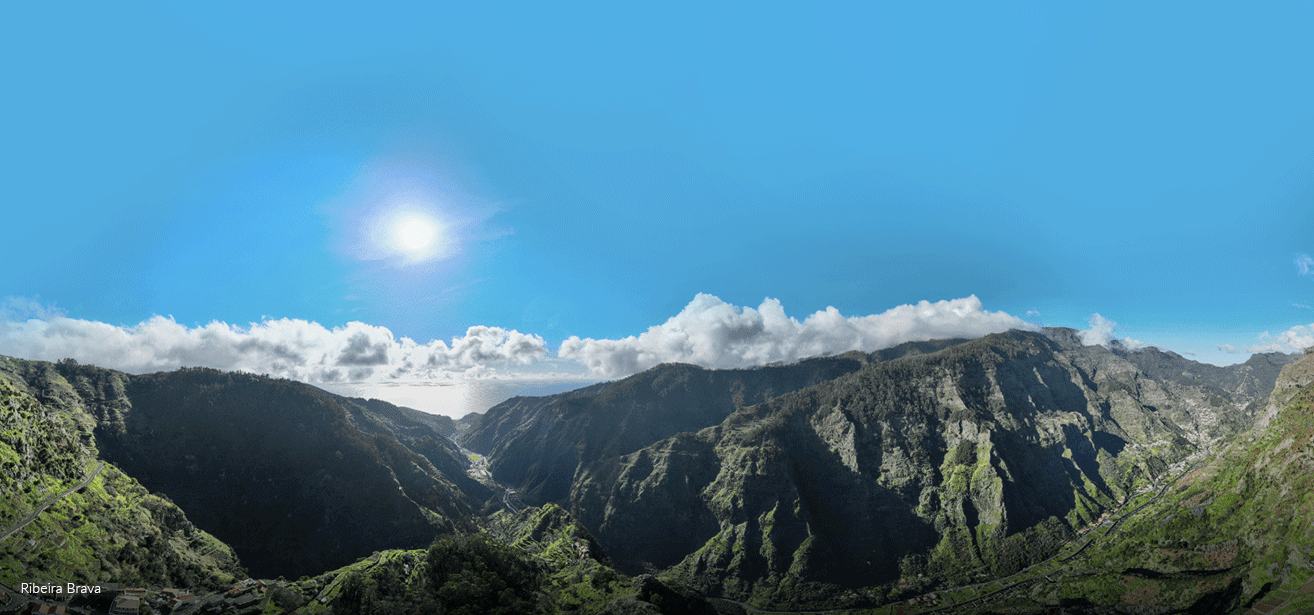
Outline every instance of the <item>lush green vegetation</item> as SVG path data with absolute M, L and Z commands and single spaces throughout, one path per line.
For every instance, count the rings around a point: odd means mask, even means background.
M 0 570 L 63 579 L 218 588 L 244 573 L 229 546 L 191 524 L 211 528 L 248 559 L 256 576 L 316 574 L 272 585 L 260 606 L 264 613 L 712 613 L 701 591 L 775 609 L 831 607 L 893 612 L 882 604 L 913 599 L 913 611 L 990 598 L 991 607 L 1021 611 L 1106 605 L 1190 609 L 1214 602 L 1240 608 L 1275 599 L 1292 610 L 1314 605 L 1314 395 L 1312 366 L 1293 364 L 1260 426 L 1116 529 L 1077 534 L 1121 505 L 1130 510 L 1155 497 L 1133 494 L 1214 436 L 1252 425 L 1257 405 L 1242 413 L 1255 368 L 1181 376 L 1182 358 L 1066 347 L 1042 335 L 1015 332 L 972 342 L 911 345 L 898 352 L 848 355 L 756 370 L 715 371 L 671 364 L 623 381 L 539 400 L 513 400 L 473 429 L 493 441 L 488 461 L 530 501 L 557 494 L 562 503 L 492 513 L 502 496 L 465 476 L 466 458 L 441 434 L 454 425 L 373 400 L 348 400 L 287 380 L 197 368 L 137 377 L 65 361 L 57 364 L 0 359 L 0 529 L 18 522 L 110 460 L 96 480 L 57 501 L 0 547 Z M 628 578 L 603 554 L 604 545 L 619 550 Z M 1192 413 L 1203 409 L 1222 418 L 1202 429 Z M 982 584 L 933 594 L 937 587 Z
M 1201 445 L 1203 436 L 1234 434 L 1277 372 L 1248 366 L 1208 369 L 1153 349 L 1138 353 L 1061 343 L 1054 337 L 1017 331 L 890 357 L 848 357 L 858 369 L 798 390 L 779 389 L 763 403 L 739 406 L 718 425 L 668 438 L 617 458 L 578 465 L 568 503 L 628 570 L 661 570 L 706 592 L 773 608 L 859 607 L 912 596 L 931 587 L 967 583 L 1011 574 L 1058 554 L 1062 547 Z M 684 366 L 667 366 L 623 382 L 644 400 L 641 384 L 663 382 L 697 390 L 703 384 Z M 681 533 L 666 539 L 655 536 L 664 519 L 679 519 Z M 559 426 L 604 413 L 600 408 L 562 414 Z M 1157 371 L 1153 380 L 1136 367 L 1138 361 Z M 504 422 L 481 426 L 488 430 L 513 427 Z M 517 463 L 494 456 L 493 463 Z
M 193 526 L 178 507 L 162 496 L 151 493 L 112 465 L 106 465 L 89 484 L 57 500 L 0 545 L 0 581 L 10 585 L 39 578 L 91 583 L 106 581 L 216 589 L 245 574 L 230 547 Z M 5 377 L 16 368 L 32 369 L 7 360 L 0 375 L 0 486 L 4 496 L 0 501 L 0 532 L 14 528 L 45 503 L 75 487 L 99 467 L 89 416 L 76 409 L 53 409 L 37 401 L 22 384 Z M 51 380 L 68 387 L 67 381 Z
M 313 573 L 352 561 L 360 554 L 387 547 L 419 547 L 429 543 L 436 532 L 454 532 L 492 496 L 487 488 L 466 477 L 458 448 L 414 415 L 382 402 L 348 400 L 291 380 L 197 368 L 132 377 L 107 370 L 63 362 L 54 365 L 34 364 L 23 375 L 30 386 L 46 391 L 46 407 L 85 410 L 95 427 L 95 442 L 103 456 L 152 490 L 169 494 L 195 521 L 236 549 L 253 574 L 264 577 Z
M 536 568 L 513 550 L 483 536 L 442 537 L 424 552 L 391 552 L 380 554 L 373 565 L 342 573 L 336 596 L 331 605 L 333 613 L 362 615 L 450 613 L 454 615 L 512 614 L 534 612 L 536 608 L 536 591 L 542 576 Z
M 1098 530 L 1093 547 L 1083 554 L 1025 574 L 1028 584 L 1008 592 L 990 605 L 991 610 L 1010 610 L 1020 613 L 1047 613 L 1058 607 L 1169 610 L 1173 612 L 1226 613 L 1263 605 L 1263 612 L 1304 613 L 1314 608 L 1314 410 L 1314 356 L 1286 367 L 1262 424 L 1173 482 L 1165 494 L 1112 531 Z M 1130 500 L 1125 509 L 1132 510 L 1152 500 L 1151 493 Z
M 444 613 L 478 615 L 489 613 L 597 613 L 611 608 L 616 612 L 710 612 L 710 606 L 698 595 L 652 579 L 630 580 L 595 558 L 596 545 L 591 536 L 560 508 L 551 505 L 514 513 L 497 513 L 486 522 L 488 533 L 441 537 L 425 550 L 379 552 L 341 569 L 280 587 L 282 606 L 267 603 L 265 613 L 283 612 L 287 605 L 302 605 L 296 612 L 311 615 L 322 613 L 347 614 Z M 663 598 L 672 604 L 660 607 Z

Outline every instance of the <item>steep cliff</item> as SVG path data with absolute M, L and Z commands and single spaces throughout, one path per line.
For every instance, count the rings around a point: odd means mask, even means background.
M 1308 355 L 1284 368 L 1255 427 L 1204 458 L 1159 498 L 1131 517 L 1083 558 L 1073 560 L 1064 570 L 1013 599 L 1008 606 L 1020 612 L 1045 612 L 1060 605 L 1075 613 L 1104 612 L 1109 608 L 1134 609 L 1150 612 L 1228 613 L 1233 612 L 1314 613 L 1314 356 Z
M 101 463 L 93 434 L 95 418 L 82 411 L 44 404 L 37 396 L 51 389 L 32 391 L 18 373 L 45 372 L 52 385 L 66 384 L 50 366 L 0 357 L 0 581 L 12 587 L 42 579 L 81 583 L 115 582 L 214 589 L 246 576 L 233 550 L 210 534 L 195 527 L 182 510 L 166 497 L 151 493 L 113 465 Z M 116 380 L 105 383 L 112 389 Z
M 464 446 L 491 458 L 490 468 L 495 479 L 516 487 L 527 500 L 539 503 L 567 501 L 576 470 L 612 460 L 679 433 L 696 431 L 717 424 L 736 409 L 850 373 L 875 360 L 933 352 L 964 340 L 938 340 L 906 344 L 872 354 L 854 352 L 832 357 L 815 358 L 788 365 L 738 370 L 710 370 L 687 364 L 664 364 L 623 380 L 601 384 L 547 397 L 517 397 L 491 408 L 460 438 Z
M 1197 425 L 1242 425 L 1258 408 L 1248 380 L 1230 389 L 1153 378 L 1119 351 L 1065 342 L 1065 332 L 1035 333 L 1012 331 L 922 355 L 872 362 L 846 375 L 733 411 L 718 425 L 668 438 L 606 463 L 581 465 L 572 486 L 568 508 L 593 531 L 623 571 L 661 570 L 708 593 L 765 604 L 858 604 L 896 597 L 912 578 L 963 579 L 1008 573 L 1050 555 L 1067 539 L 1173 462 L 1211 443 L 1213 434 Z

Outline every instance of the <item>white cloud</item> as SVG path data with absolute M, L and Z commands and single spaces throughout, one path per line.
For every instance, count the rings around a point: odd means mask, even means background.
M 1314 258 L 1307 254 L 1299 254 L 1294 261 L 1294 262 L 1298 269 L 1298 274 L 1304 276 L 1314 273 Z
M 1227 344 L 1217 344 L 1217 348 L 1221 351 L 1230 354 L 1238 354 L 1242 352 L 1241 350 L 1231 345 Z
M 1304 349 L 1314 345 L 1314 324 L 1309 325 L 1297 325 L 1275 336 L 1266 331 L 1259 336 L 1260 343 L 1246 348 L 1250 352 L 1254 353 L 1267 352 L 1282 352 L 1291 353 L 1303 351 Z
M 1134 350 L 1147 347 L 1147 343 L 1128 337 L 1119 339 L 1114 336 L 1119 324 L 1104 317 L 1099 313 L 1095 313 L 1087 320 L 1091 328 L 1079 331 L 1079 337 L 1084 345 L 1107 345 L 1115 341 L 1125 348 Z
M 1117 323 L 1106 318 L 1098 313 L 1094 313 L 1088 320 L 1091 329 L 1081 330 L 1079 334 L 1083 344 L 1088 345 L 1103 345 L 1114 339 L 1114 333 Z
M 496 327 L 474 326 L 449 342 L 437 340 L 422 344 L 408 338 L 397 338 L 387 328 L 355 322 L 331 329 L 317 323 L 296 319 L 268 319 L 242 327 L 216 321 L 192 329 L 160 315 L 131 327 L 71 318 L 47 310 L 31 318 L 32 306 L 27 306 L 28 318 L 14 318 L 18 310 L 6 310 L 0 323 L 0 353 L 23 358 L 52 361 L 67 357 L 83 362 L 134 373 L 170 370 L 185 366 L 202 366 L 267 374 L 313 383 L 452 379 L 464 379 L 497 376 L 502 367 L 528 364 L 546 357 L 547 350 L 542 337 Z
M 757 309 L 733 306 L 710 294 L 698 294 L 679 314 L 639 335 L 617 340 L 570 337 L 561 344 L 558 356 L 582 361 L 594 374 L 606 377 L 623 377 L 665 362 L 686 362 L 712 368 L 750 367 L 778 361 L 790 362 L 809 357 L 855 350 L 872 351 L 910 341 L 959 337 L 972 338 L 1016 328 L 1034 330 L 1035 326 L 1007 313 L 984 311 L 978 297 L 898 306 L 878 315 L 844 317 L 834 306 L 806 317 L 802 322 L 787 316 L 779 300 L 766 298 Z
M 1298 303 L 1292 302 L 1291 306 L 1306 309 L 1314 309 L 1309 305 Z

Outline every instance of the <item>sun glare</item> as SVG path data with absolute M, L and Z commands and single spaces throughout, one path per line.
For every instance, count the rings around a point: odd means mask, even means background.
M 407 251 L 420 251 L 431 245 L 436 237 L 436 228 L 432 221 L 422 216 L 412 215 L 404 218 L 398 222 L 395 231 L 398 244 Z
M 391 230 L 392 242 L 397 250 L 411 259 L 420 259 L 436 251 L 441 230 L 437 222 L 428 216 L 416 213 L 409 213 L 399 217 L 393 222 Z
M 440 211 L 419 204 L 411 203 L 385 210 L 373 212 L 363 220 L 357 254 L 364 260 L 385 260 L 396 266 L 404 267 L 437 261 L 448 258 L 459 252 L 460 241 L 459 226 L 452 224 L 442 216 Z

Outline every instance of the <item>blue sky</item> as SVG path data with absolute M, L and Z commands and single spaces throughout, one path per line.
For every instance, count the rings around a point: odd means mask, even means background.
M 1246 5 L 1116 3 L 1085 7 L 1015 2 L 810 6 L 754 3 L 619 5 L 300 7 L 163 3 L 82 7 L 75 12 L 39 5 L 6 8 L 0 24 L 5 80 L 6 269 L 0 276 L 0 353 L 45 359 L 70 355 L 135 372 L 201 362 L 326 382 L 611 378 L 665 359 L 734 366 L 946 333 L 977 334 L 1026 323 L 1093 329 L 1092 338 L 1127 338 L 1221 364 L 1243 361 L 1252 350 L 1293 350 L 1314 343 L 1314 237 L 1314 85 L 1306 77 L 1314 52 L 1314 8 L 1299 2 Z M 418 238 L 405 248 L 396 222 L 409 215 Z

